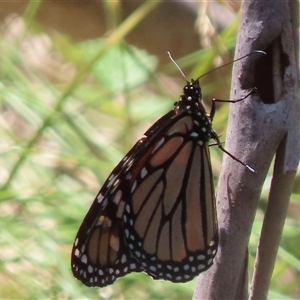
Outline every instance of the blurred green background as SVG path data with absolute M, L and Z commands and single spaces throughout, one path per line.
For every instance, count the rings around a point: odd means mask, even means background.
M 113 285 L 102 289 L 86 287 L 73 277 L 70 268 L 70 254 L 75 235 L 95 195 L 112 169 L 150 125 L 161 116 L 170 110 L 182 91 L 185 81 L 165 54 L 168 49 L 189 78 L 195 78 L 216 67 L 232 60 L 237 33 L 239 4 L 235 2 L 217 3 L 186 3 L 151 1 L 138 2 L 70 1 L 25 1 L 21 3 L 10 2 L 2 3 L 0 41 L 0 180 L 2 188 L 0 194 L 0 299 L 191 299 L 196 280 L 183 284 L 174 284 L 163 281 L 154 281 L 146 275 L 134 273 L 117 280 Z M 269 295 L 270 299 L 295 299 L 300 297 L 300 183 L 298 174 L 273 276 Z M 208 75 L 201 82 L 208 111 L 212 96 L 227 100 L 229 96 L 231 65 Z M 272 173 L 266 181 L 253 229 L 249 250 L 249 264 L 252 269 Z M 228 104 L 218 107 L 213 126 L 224 141 L 225 139 Z M 211 147 L 213 170 L 216 184 L 221 165 L 222 153 L 215 147 Z

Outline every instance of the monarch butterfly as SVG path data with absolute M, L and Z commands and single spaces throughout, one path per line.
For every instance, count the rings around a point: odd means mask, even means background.
M 71 266 L 74 276 L 86 285 L 103 287 L 113 283 L 117 278 L 134 271 L 139 272 L 144 271 L 155 279 L 163 279 L 175 282 L 187 282 L 210 267 L 217 252 L 218 242 L 216 208 L 209 148 L 209 139 L 215 140 L 217 146 L 234 159 L 252 171 L 251 167 L 236 158 L 225 150 L 211 124 L 214 114 L 215 101 L 235 102 L 243 100 L 251 94 L 253 90 L 243 98 L 236 100 L 220 100 L 214 99 L 210 115 L 207 114 L 202 102 L 202 96 L 198 78 L 187 82 L 179 99 L 173 109 L 153 124 L 114 169 L 96 196 L 92 205 L 78 231 L 72 250 Z

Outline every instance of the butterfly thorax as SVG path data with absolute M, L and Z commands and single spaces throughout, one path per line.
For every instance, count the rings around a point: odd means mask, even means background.
M 212 132 L 211 121 L 209 115 L 207 114 L 202 102 L 202 96 L 201 89 L 199 84 L 199 80 L 192 80 L 186 84 L 183 90 L 183 95 L 181 95 L 179 99 L 175 104 L 174 112 L 178 115 L 183 115 L 183 114 L 191 116 L 193 123 L 193 127 L 190 134 L 203 142 L 205 142 L 209 140 L 213 134 Z

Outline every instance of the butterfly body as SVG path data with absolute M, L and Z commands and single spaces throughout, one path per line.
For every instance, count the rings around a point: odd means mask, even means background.
M 211 118 L 206 112 L 201 101 L 201 92 L 198 80 L 192 81 L 184 87 L 184 93 L 175 105 L 174 109 L 161 118 L 151 126 L 111 173 L 96 197 L 78 232 L 72 251 L 72 269 L 74 276 L 89 286 L 103 286 L 113 283 L 115 279 L 133 271 L 138 272 L 144 271 L 155 279 L 163 279 L 175 282 L 184 282 L 190 280 L 210 267 L 216 254 L 218 243 L 215 201 L 209 150 L 209 140 L 214 139 L 219 143 L 218 137 L 211 126 Z

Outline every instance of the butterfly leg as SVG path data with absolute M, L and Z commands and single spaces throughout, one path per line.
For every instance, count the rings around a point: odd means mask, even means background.
M 225 149 L 222 145 L 222 143 L 219 138 L 217 134 L 213 131 L 212 132 L 212 136 L 210 137 L 216 141 L 215 145 L 217 145 L 222 151 L 228 155 L 233 159 L 241 164 L 252 172 L 255 173 L 256 171 L 251 167 L 247 164 L 243 162 L 237 158 L 232 154 Z M 240 99 L 238 100 L 242 100 L 244 99 Z M 249 97 L 249 94 L 248 95 Z
M 212 104 L 210 114 L 210 119 L 212 122 L 215 114 L 216 105 L 216 102 L 223 102 L 230 103 L 234 103 L 242 101 L 250 96 L 253 92 L 257 90 L 257 88 L 253 88 L 248 94 L 243 97 L 239 99 L 233 100 L 225 100 L 213 98 L 212 100 Z M 224 152 L 226 152 L 225 150 Z

